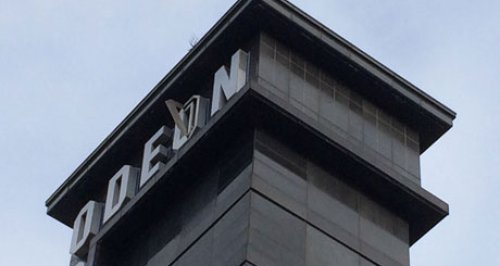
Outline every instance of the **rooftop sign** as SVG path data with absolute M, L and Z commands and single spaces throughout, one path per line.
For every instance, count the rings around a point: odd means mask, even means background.
M 218 69 L 214 75 L 212 98 L 211 100 L 195 94 L 184 104 L 169 99 L 165 103 L 175 123 L 174 129 L 163 126 L 145 143 L 141 168 L 125 164 L 114 176 L 109 179 L 105 203 L 101 203 L 91 200 L 81 209 L 74 221 L 70 253 L 85 261 L 88 252 L 90 239 L 98 233 L 102 225 L 109 221 L 125 204 L 136 195 L 153 176 L 161 170 L 174 154 L 178 150 L 202 127 L 207 123 L 209 119 L 217 113 L 247 82 L 249 55 L 240 49 L 232 56 L 230 70 L 223 66 Z

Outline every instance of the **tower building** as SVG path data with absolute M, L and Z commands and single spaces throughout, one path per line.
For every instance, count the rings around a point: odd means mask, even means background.
M 281 0 L 239 0 L 233 6 L 49 198 L 46 203 L 49 215 L 74 230 L 70 248 L 70 266 L 246 265 L 263 266 L 273 265 L 302 266 L 342 265 L 349 266 L 410 266 L 409 248 L 448 214 L 448 205 L 421 186 L 420 155 L 450 128 L 455 117 L 454 112 L 288 2 Z

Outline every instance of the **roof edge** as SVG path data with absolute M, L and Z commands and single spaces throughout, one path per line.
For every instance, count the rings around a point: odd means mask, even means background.
M 202 51 L 203 47 L 210 44 L 216 36 L 217 32 L 223 30 L 225 21 L 231 20 L 247 7 L 247 6 L 255 0 L 240 0 L 233 4 L 230 8 L 207 32 L 196 44 L 153 88 L 134 108 L 122 121 L 73 172 L 48 198 L 45 202 L 45 207 L 50 207 L 72 183 L 77 181 L 79 176 L 83 175 L 86 169 L 90 167 L 97 161 L 104 151 L 116 141 L 130 125 L 134 123 L 139 117 L 151 104 L 158 95 L 165 91 L 173 81 L 177 78 L 179 73 L 193 62 L 199 55 Z
M 350 42 L 345 39 L 323 24 L 303 11 L 299 8 L 286 0 L 259 0 L 291 20 L 295 23 L 298 23 L 297 18 L 313 27 L 302 27 L 308 32 L 326 44 L 336 49 L 348 58 L 349 58 L 369 72 L 380 78 L 382 74 L 393 80 L 380 79 L 393 87 L 403 87 L 409 90 L 408 92 L 415 94 L 421 98 L 421 101 L 415 101 L 423 107 L 431 106 L 437 109 L 441 114 L 436 117 L 449 121 L 450 126 L 452 121 L 456 118 L 456 114 L 453 110 L 437 100 L 375 59 Z M 407 93 L 401 93 L 405 96 L 411 99 Z M 422 99 L 426 106 L 422 106 Z

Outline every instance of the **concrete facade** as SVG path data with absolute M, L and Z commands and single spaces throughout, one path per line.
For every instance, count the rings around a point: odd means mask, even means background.
M 247 83 L 179 149 L 174 152 L 156 174 L 136 189 L 90 239 L 87 253 L 73 255 L 70 265 L 102 266 L 212 265 L 343 265 L 350 266 L 387 265 L 410 266 L 409 247 L 448 214 L 448 205 L 421 187 L 419 155 L 451 127 L 455 113 L 377 62 L 287 2 L 279 0 L 242 0 L 237 2 L 190 52 L 153 90 L 47 201 L 48 214 L 71 227 L 80 210 L 88 201 L 105 202 L 108 182 L 123 165 L 141 168 L 144 143 L 162 126 L 173 128 L 176 124 L 167 114 L 164 102 L 170 98 L 184 103 L 193 93 L 209 99 L 212 94 L 213 73 L 222 65 L 228 66 L 232 54 L 240 48 L 249 54 Z
M 322 168 L 265 133 L 256 130 L 252 144 L 241 150 L 232 150 L 227 154 L 232 160 L 210 170 L 184 172 L 184 177 L 190 176 L 183 187 L 163 187 L 157 184 L 162 199 L 156 199 L 134 211 L 134 225 L 118 225 L 113 232 L 105 231 L 93 240 L 97 255 L 94 265 L 240 265 L 245 261 L 253 265 L 323 265 L 333 263 L 340 265 L 409 265 L 409 230 L 407 222 L 338 178 L 336 173 Z

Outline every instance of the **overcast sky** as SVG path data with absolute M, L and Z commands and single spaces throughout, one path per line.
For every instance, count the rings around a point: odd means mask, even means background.
M 17 0 L 0 0 L 0 265 L 17 266 L 35 265 L 40 266 L 68 265 L 71 230 L 45 214 L 44 202 L 51 194 L 154 86 L 188 51 L 190 39 L 201 37 L 234 2 L 234 0 L 133 1 Z M 500 109 L 500 1 L 414 0 L 293 0 L 296 5 L 372 56 L 458 113 L 454 127 L 422 155 L 422 183 L 425 188 L 450 204 L 450 215 L 411 248 L 411 261 L 413 266 L 441 266 L 500 265 L 500 170 L 500 128 L 498 116 Z

